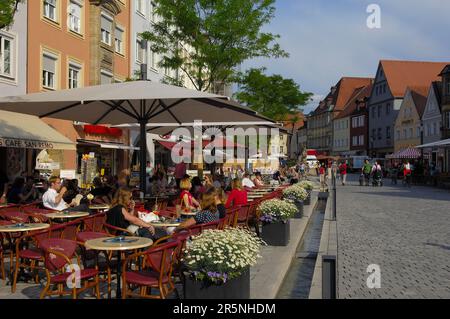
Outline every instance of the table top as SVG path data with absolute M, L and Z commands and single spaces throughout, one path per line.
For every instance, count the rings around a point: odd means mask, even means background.
M 127 236 L 125 237 L 104 237 L 95 239 L 87 240 L 85 243 L 85 247 L 88 249 L 98 250 L 115 251 L 120 251 L 131 250 L 149 247 L 153 244 L 153 241 L 150 239 L 142 237 L 135 237 Z M 117 238 L 123 238 L 123 241 L 121 241 Z
M 26 223 L 24 224 L 20 224 L 4 225 L 0 226 L 0 232 L 8 233 L 11 232 L 11 233 L 16 232 L 22 232 L 39 230 L 46 229 L 50 227 L 50 224 L 42 223 Z
M 90 204 L 89 209 L 94 210 L 101 210 L 110 209 L 110 205 L 104 204 L 99 204 L 97 205 L 91 205 Z
M 168 221 L 164 222 L 150 222 L 150 224 L 154 227 L 177 227 L 182 223 L 178 222 L 173 222 Z
M 89 216 L 89 213 L 87 212 L 74 212 L 70 211 L 68 212 L 59 212 L 47 214 L 45 216 L 51 219 L 71 219 L 84 217 Z
M 181 212 L 181 215 L 188 216 L 196 216 L 197 214 L 197 212 Z

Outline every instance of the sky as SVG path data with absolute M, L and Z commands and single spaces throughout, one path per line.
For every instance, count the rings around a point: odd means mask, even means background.
M 292 78 L 299 84 L 302 91 L 312 92 L 314 95 L 313 102 L 306 106 L 305 113 L 312 111 L 333 85 L 343 76 L 363 76 L 374 77 L 380 59 L 438 61 L 450 61 L 450 0 L 277 0 L 275 17 L 270 24 L 265 27 L 264 31 L 278 34 L 282 37 L 278 41 L 283 49 L 289 53 L 291 57 L 284 59 L 255 59 L 242 64 L 242 71 L 252 67 L 267 67 L 267 74 L 280 74 L 285 77 Z M 367 20 L 371 13 L 367 13 L 367 7 L 371 4 L 377 4 L 381 11 L 381 28 L 370 29 L 367 25 Z

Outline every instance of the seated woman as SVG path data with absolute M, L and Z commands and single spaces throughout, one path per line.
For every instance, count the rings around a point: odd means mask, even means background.
M 180 196 L 181 204 L 181 209 L 185 208 L 191 210 L 197 208 L 201 207 L 200 206 L 199 202 L 195 199 L 189 191 L 192 187 L 192 185 L 189 179 L 190 178 L 183 178 L 180 182 L 180 186 L 181 192 Z
M 243 189 L 242 184 L 242 183 L 239 178 L 235 178 L 232 183 L 232 190 L 228 197 L 228 198 L 225 205 L 226 208 L 233 208 L 238 206 L 248 204 L 247 191 Z
M 188 219 L 183 222 L 178 226 L 176 230 L 179 230 L 190 227 L 194 225 L 210 223 L 216 221 L 218 221 L 221 217 L 221 215 L 225 216 L 225 209 L 223 204 L 220 199 L 219 192 L 214 188 L 209 188 L 202 196 L 201 203 L 202 209 L 195 217 Z
M 205 187 L 204 187 L 200 178 L 196 176 L 197 177 L 193 177 L 191 182 L 192 186 L 191 190 L 190 188 L 190 192 L 194 197 L 195 199 L 199 199 L 201 196 L 205 191 Z
M 145 222 L 138 218 L 137 214 L 134 210 L 135 203 L 132 199 L 132 193 L 130 189 L 126 188 L 120 188 L 116 193 L 112 203 L 112 208 L 107 213 L 106 223 L 119 228 L 126 229 L 136 235 L 142 237 L 150 238 L 153 240 L 166 236 L 166 232 L 160 229 L 155 229 L 152 225 Z
M 256 188 L 260 188 L 265 186 L 264 182 L 263 182 L 261 173 L 260 172 L 256 172 L 255 175 L 255 180 L 254 178 L 253 182 Z

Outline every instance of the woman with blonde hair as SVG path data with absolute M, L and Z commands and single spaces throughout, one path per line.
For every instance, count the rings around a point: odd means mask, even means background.
M 132 193 L 130 189 L 122 187 L 116 193 L 111 204 L 112 208 L 107 213 L 107 218 L 106 223 L 119 228 L 126 229 L 136 235 L 142 237 L 150 238 L 154 240 L 167 234 L 160 234 L 161 231 L 156 232 L 155 228 L 150 224 L 143 221 L 137 217 L 137 212 L 134 211 L 135 203 L 132 199 Z
M 199 224 L 204 224 L 220 220 L 220 215 L 224 213 L 226 209 L 219 207 L 224 205 L 223 204 L 219 197 L 219 193 L 216 188 L 209 188 L 202 196 L 201 201 L 201 205 L 202 209 L 196 216 L 185 221 L 181 223 L 177 229 L 187 228 L 194 225 Z
M 247 191 L 243 188 L 241 180 L 237 178 L 235 178 L 232 182 L 232 190 L 228 197 L 228 198 L 225 205 L 226 208 L 233 208 L 238 206 L 248 204 Z
M 200 206 L 199 202 L 197 201 L 189 191 L 192 187 L 192 185 L 189 178 L 185 178 L 180 181 L 180 186 L 181 192 L 180 197 L 181 203 L 181 207 L 184 208 L 192 210 L 192 209 L 199 208 Z

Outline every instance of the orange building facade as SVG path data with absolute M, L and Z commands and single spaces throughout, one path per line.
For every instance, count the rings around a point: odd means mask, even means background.
M 28 48 L 27 87 L 29 93 L 69 89 L 124 81 L 130 77 L 130 46 L 129 42 L 130 18 L 130 0 L 28 0 Z M 77 151 L 48 151 L 54 162 L 60 162 L 60 169 L 80 171 L 80 162 L 83 154 L 94 153 L 98 163 L 98 169 L 106 174 L 114 174 L 123 169 L 129 167 L 129 153 L 130 135 L 128 130 L 114 130 L 114 135 L 107 130 L 88 128 L 84 124 L 45 118 L 44 121 L 77 144 Z

